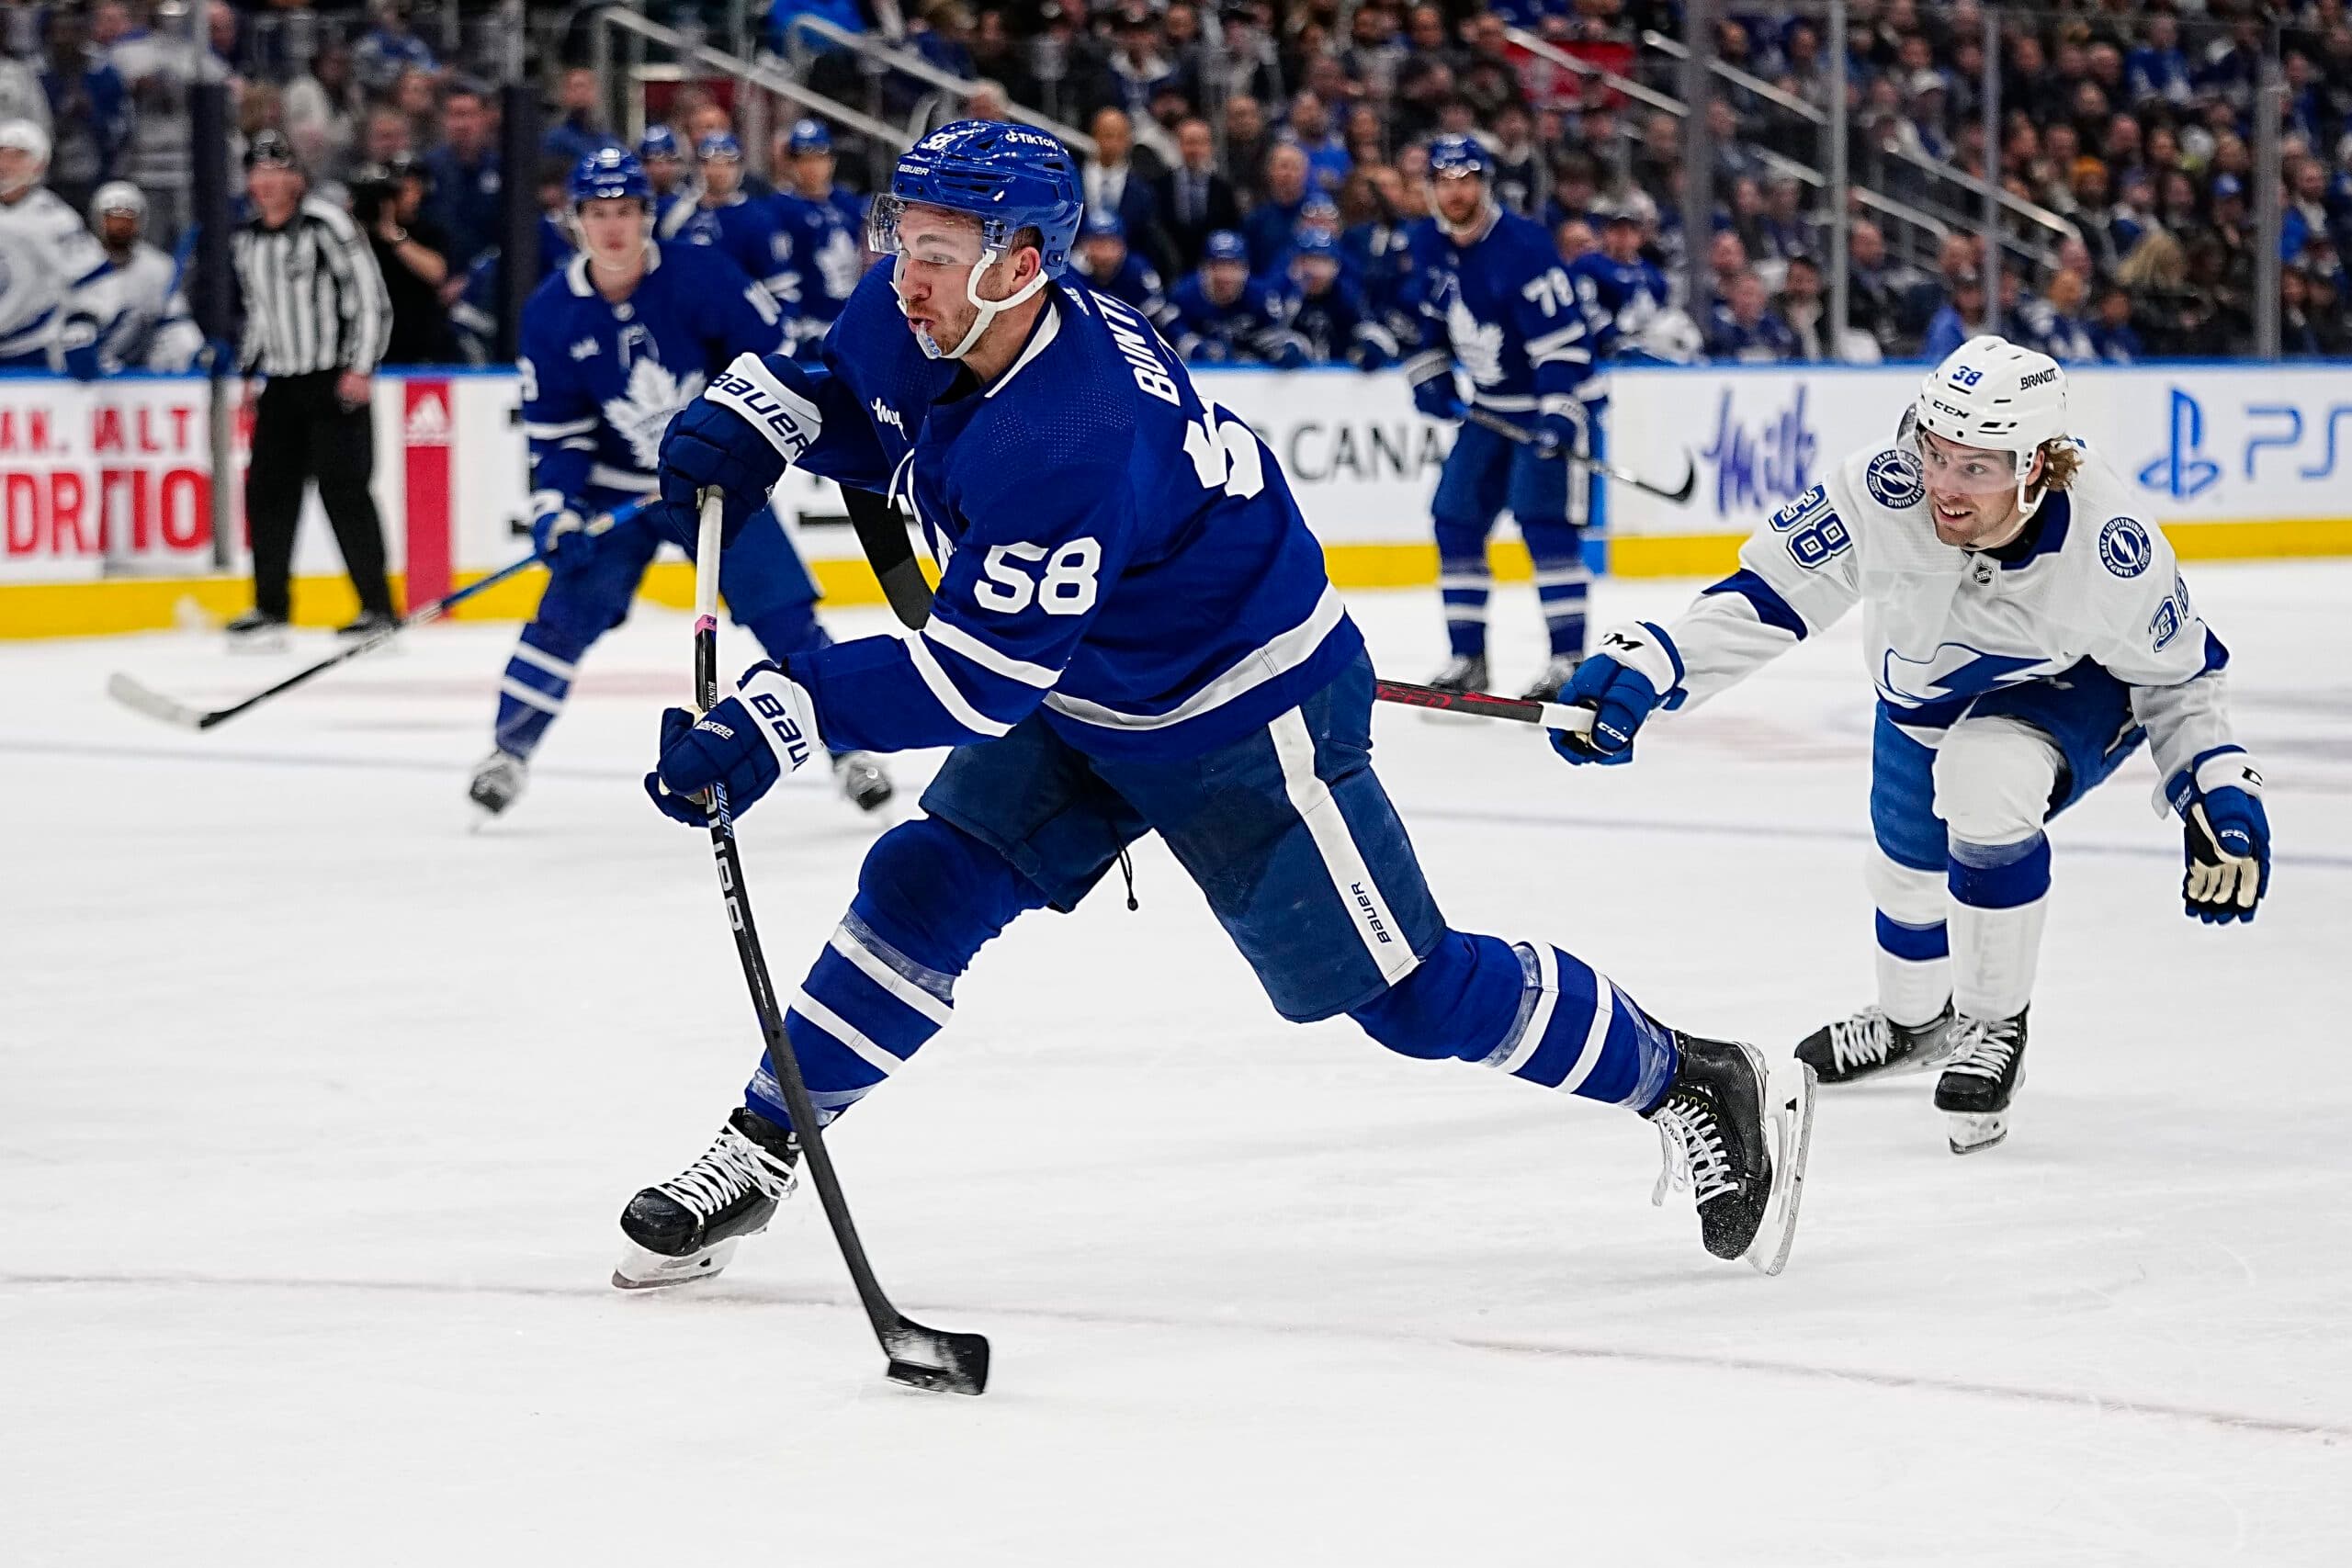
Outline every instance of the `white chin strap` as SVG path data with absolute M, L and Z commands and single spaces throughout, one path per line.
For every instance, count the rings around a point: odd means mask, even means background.
M 928 358 L 961 361 L 977 344 L 999 312 L 1020 305 L 1037 294 L 1048 280 L 1043 269 L 1028 283 L 1007 299 L 993 301 L 982 299 L 978 289 L 982 273 L 1001 258 L 1002 251 L 986 251 L 967 274 L 967 297 L 976 312 L 973 323 L 954 349 L 943 349 L 927 331 L 917 334 L 920 345 Z M 899 300 L 901 311 L 905 313 L 904 299 Z

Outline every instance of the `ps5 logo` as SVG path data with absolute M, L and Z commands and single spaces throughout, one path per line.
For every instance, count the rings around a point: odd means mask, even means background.
M 2194 497 L 2211 488 L 2221 478 L 2221 466 L 2204 454 L 2205 419 L 2201 405 L 2189 394 L 2176 387 L 2170 393 L 2168 449 L 2139 469 L 2139 484 L 2183 501 Z

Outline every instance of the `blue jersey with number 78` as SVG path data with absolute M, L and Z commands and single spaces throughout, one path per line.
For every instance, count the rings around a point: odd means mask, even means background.
M 986 388 L 962 367 L 925 358 L 899 310 L 885 266 L 862 282 L 827 337 L 819 367 L 745 354 L 705 394 L 749 421 L 793 464 L 910 504 L 942 573 L 931 621 L 919 636 L 866 638 L 791 657 L 786 669 L 810 694 L 828 744 L 880 750 L 960 744 L 1002 735 L 1043 705 L 1046 722 L 1079 751 L 1108 758 L 1190 757 L 1260 728 L 1335 678 L 1363 649 L 1275 458 L 1248 425 L 1209 402 L 1142 314 L 1110 297 L 1056 285 L 1020 357 Z

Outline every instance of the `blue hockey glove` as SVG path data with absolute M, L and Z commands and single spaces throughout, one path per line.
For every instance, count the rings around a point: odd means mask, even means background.
M 1576 414 L 1557 408 L 1541 413 L 1532 430 L 1532 447 L 1539 457 L 1550 458 L 1582 450 L 1583 423 Z
M 1388 351 L 1377 344 L 1366 342 L 1359 345 L 1354 354 L 1355 362 L 1360 369 L 1366 373 L 1375 373 L 1388 367 L 1393 362 L 1393 357 Z
M 554 568 L 573 566 L 584 561 L 590 553 L 585 542 L 588 536 L 584 518 L 566 502 L 549 499 L 532 519 L 531 533 L 536 551 Z
M 2186 869 L 2183 886 L 2184 913 L 2207 924 L 2252 921 L 2267 891 L 2270 867 L 2269 829 L 2261 798 L 2262 778 L 2243 749 L 2229 745 L 2204 752 L 2168 783 L 2166 795 L 2184 820 Z
M 75 381 L 86 383 L 98 379 L 102 374 L 96 323 L 88 317 L 74 317 L 65 321 L 59 330 L 58 341 L 62 369 Z
M 695 827 L 708 824 L 707 808 L 694 799 L 716 783 L 725 788 L 731 815 L 741 817 L 784 774 L 797 770 L 822 749 L 808 693 L 771 661 L 747 670 L 735 694 L 719 703 L 698 721 L 684 708 L 670 708 L 662 715 L 660 753 L 656 770 L 645 776 L 644 786 L 654 806 L 674 819 Z
M 672 420 L 660 446 L 660 502 L 646 511 L 660 532 L 692 552 L 699 528 L 698 497 L 705 489 L 716 488 L 724 499 L 722 541 L 731 544 L 747 520 L 765 503 L 767 494 L 785 470 L 786 461 L 765 435 L 732 410 L 705 399 L 689 403 Z
M 1613 765 L 1632 761 L 1634 738 L 1649 715 L 1678 689 L 1684 671 L 1678 650 L 1662 627 L 1645 621 L 1613 629 L 1603 638 L 1597 651 L 1578 664 L 1575 675 L 1561 693 L 1561 702 L 1592 710 L 1595 716 L 1589 734 L 1555 730 L 1549 732 L 1552 746 L 1567 762 Z
M 1308 352 L 1303 344 L 1294 339 L 1283 342 L 1274 351 L 1270 362 L 1275 368 L 1288 370 L 1305 367 L 1309 362 Z
M 1412 396 L 1417 410 L 1428 418 L 1443 422 L 1459 422 L 1465 416 L 1466 409 L 1459 394 L 1450 367 L 1424 377 L 1412 384 Z

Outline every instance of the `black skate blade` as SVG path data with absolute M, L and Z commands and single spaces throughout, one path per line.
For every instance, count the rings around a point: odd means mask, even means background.
M 902 1319 L 884 1338 L 889 1359 L 886 1373 L 889 1381 L 918 1390 L 978 1396 L 986 1390 L 990 1354 L 989 1341 L 979 1334 L 939 1332 Z

